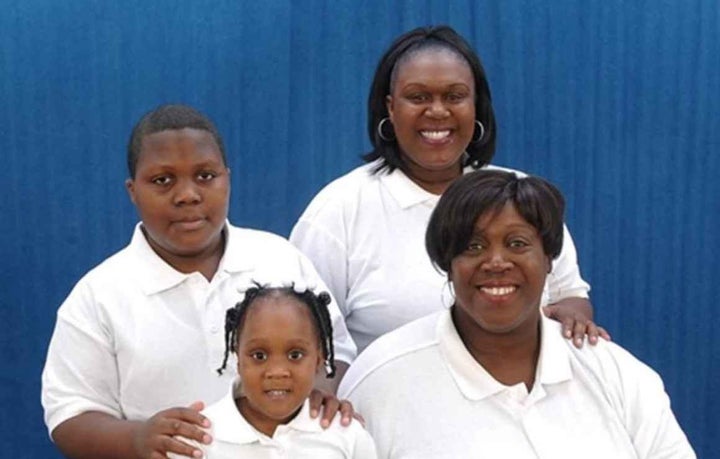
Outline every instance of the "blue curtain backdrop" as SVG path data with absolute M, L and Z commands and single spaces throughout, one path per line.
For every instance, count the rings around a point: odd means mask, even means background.
M 199 107 L 216 121 L 227 143 L 233 182 L 231 218 L 235 223 L 286 234 L 308 201 L 321 186 L 360 163 L 359 155 L 367 150 L 365 105 L 369 82 L 379 56 L 394 36 L 417 25 L 448 23 L 465 35 L 480 53 L 490 79 L 499 126 L 499 144 L 495 162 L 545 176 L 559 185 L 569 200 L 568 222 L 578 247 L 583 275 L 592 283 L 598 322 L 610 329 L 614 339 L 657 370 L 664 379 L 677 416 L 701 458 L 719 457 L 715 443 L 720 432 L 720 399 L 714 386 L 720 379 L 720 320 L 715 298 L 719 282 L 720 145 L 720 9 L 716 0 L 655 0 L 336 1 L 157 0 L 153 1 L 1 0 L 0 5 L 0 156 L 5 178 L 0 181 L 0 303 L 5 326 L 0 336 L 0 400 L 5 411 L 0 421 L 4 458 L 59 458 L 47 438 L 39 402 L 40 374 L 57 307 L 83 273 L 128 242 L 136 216 L 122 185 L 126 176 L 124 149 L 129 130 L 142 113 L 161 103 L 179 101 Z

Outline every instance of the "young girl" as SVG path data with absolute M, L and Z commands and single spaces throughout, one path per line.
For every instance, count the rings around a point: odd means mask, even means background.
M 250 457 L 335 458 L 354 458 L 371 459 L 376 457 L 374 441 L 357 421 L 344 428 L 336 419 L 326 430 L 309 417 L 308 398 L 319 370 L 323 368 L 328 378 L 333 378 L 335 371 L 332 336 L 332 325 L 327 306 L 331 300 L 326 291 L 316 295 L 312 290 L 301 287 L 269 287 L 258 285 L 246 291 L 243 301 L 227 311 L 225 327 L 225 357 L 219 373 L 225 369 L 230 351 L 236 352 L 238 377 L 226 397 L 202 412 L 211 422 L 210 435 L 215 439 L 211 445 L 198 445 L 207 459 Z

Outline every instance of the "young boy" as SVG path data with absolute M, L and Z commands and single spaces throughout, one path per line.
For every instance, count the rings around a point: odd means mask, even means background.
M 243 301 L 227 311 L 225 328 L 226 344 L 225 358 L 219 372 L 225 369 L 229 352 L 236 352 L 238 376 L 231 389 L 223 399 L 202 412 L 214 425 L 209 431 L 214 438 L 212 445 L 198 445 L 206 459 L 225 459 L 251 457 L 269 457 L 361 459 L 374 459 L 376 455 L 374 443 L 369 434 L 357 422 L 345 427 L 334 421 L 326 431 L 309 417 L 309 406 L 307 400 L 317 374 L 323 367 L 328 378 L 333 377 L 335 369 L 333 362 L 332 325 L 327 308 L 331 296 L 323 292 L 317 295 L 311 290 L 297 285 L 290 287 L 269 287 L 260 284 L 246 292 Z
M 222 140 L 212 122 L 191 107 L 167 104 L 145 115 L 133 129 L 128 147 L 128 192 L 141 217 L 129 245 L 84 275 L 60 307 L 43 374 L 42 401 L 49 433 L 61 451 L 68 457 L 101 457 L 106 458 L 163 457 L 167 451 L 196 457 L 201 452 L 176 438 L 183 437 L 207 443 L 212 440 L 201 428 L 209 424 L 198 412 L 204 404 L 221 399 L 233 375 L 218 376 L 214 368 L 223 353 L 222 329 L 226 304 L 235 302 L 238 288 L 246 287 L 251 278 L 290 279 L 323 285 L 309 261 L 285 240 L 269 233 L 234 227 L 227 221 L 230 181 Z M 351 362 L 356 351 L 334 302 L 329 306 L 334 326 L 338 360 Z M 327 424 L 338 406 L 332 399 L 326 406 L 323 423 Z M 343 421 L 349 422 L 351 407 L 343 405 Z

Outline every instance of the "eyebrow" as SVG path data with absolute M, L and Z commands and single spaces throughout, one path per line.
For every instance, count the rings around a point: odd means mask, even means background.
M 268 344 L 269 340 L 263 336 L 259 338 L 254 338 L 247 341 L 244 343 L 248 346 L 259 346 Z M 285 342 L 291 346 L 296 346 L 300 345 L 309 346 L 313 344 L 315 340 L 311 341 L 304 339 L 292 339 Z

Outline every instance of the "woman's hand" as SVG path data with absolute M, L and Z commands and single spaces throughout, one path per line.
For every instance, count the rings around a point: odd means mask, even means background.
M 348 426 L 354 417 L 364 424 L 364 420 L 355 412 L 351 402 L 344 400 L 338 400 L 336 396 L 330 393 L 324 392 L 318 389 L 313 389 L 309 397 L 310 409 L 310 416 L 315 419 L 319 414 L 322 407 L 322 418 L 320 423 L 323 428 L 329 427 L 336 414 L 340 411 L 341 417 L 340 425 Z
M 581 348 L 586 334 L 590 344 L 595 345 L 598 341 L 598 336 L 610 341 L 611 339 L 609 333 L 603 328 L 595 324 L 592 320 L 593 312 L 591 303 L 586 298 L 566 298 L 556 303 L 544 307 L 543 311 L 546 316 L 562 323 L 562 332 L 564 337 L 568 339 L 572 339 L 574 344 L 577 348 Z
M 146 421 L 141 423 L 133 436 L 133 445 L 138 457 L 145 459 L 167 459 L 167 453 L 175 453 L 182 456 L 197 458 L 202 457 L 202 452 L 182 441 L 178 437 L 194 440 L 203 444 L 209 444 L 212 440 L 211 436 L 200 427 L 206 428 L 210 426 L 209 420 L 199 413 L 204 407 L 203 402 L 195 402 L 187 408 L 172 408 L 159 412 Z

